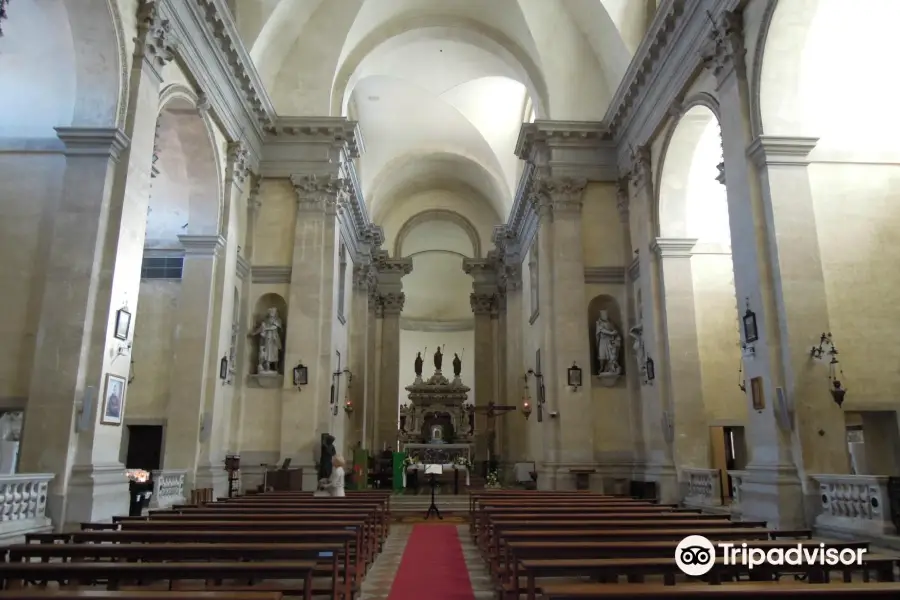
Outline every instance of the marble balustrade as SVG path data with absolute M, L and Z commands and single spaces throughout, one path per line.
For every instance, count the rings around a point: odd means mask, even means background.
M 834 474 L 818 474 L 809 476 L 818 484 L 821 511 L 815 519 L 816 531 L 841 537 L 896 535 L 896 529 L 891 520 L 887 483 L 889 478 L 885 476 Z
M 167 470 L 154 470 L 152 473 L 153 487 L 153 491 L 150 502 L 150 508 L 156 509 L 169 507 L 175 504 L 183 504 L 185 501 L 185 483 L 187 471 L 182 469 L 169 469 Z
M 684 502 L 688 506 L 707 507 L 721 506 L 722 501 L 721 475 L 719 469 L 697 468 L 683 468 L 682 472 L 686 490 Z
M 17 474 L 0 475 L 0 543 L 14 543 L 26 534 L 50 531 L 53 525 L 46 513 L 46 508 L 49 483 L 55 476 L 50 473 L 25 473 Z

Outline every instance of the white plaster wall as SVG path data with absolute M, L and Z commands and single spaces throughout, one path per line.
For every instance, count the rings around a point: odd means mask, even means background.
M 170 380 L 178 305 L 182 281 L 142 279 L 140 289 L 140 318 L 135 318 L 132 354 L 134 381 L 128 386 L 127 419 L 165 419 L 170 395 Z

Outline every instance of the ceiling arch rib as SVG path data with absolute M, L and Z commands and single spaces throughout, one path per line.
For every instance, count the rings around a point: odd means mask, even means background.
M 471 253 L 467 256 L 474 257 L 482 257 L 481 242 L 477 230 L 472 222 L 464 216 L 455 211 L 443 209 L 431 209 L 420 212 L 408 219 L 401 227 L 396 236 L 394 248 L 394 256 L 403 256 L 404 241 L 414 228 L 425 223 L 438 221 L 451 223 L 463 231 L 471 243 Z

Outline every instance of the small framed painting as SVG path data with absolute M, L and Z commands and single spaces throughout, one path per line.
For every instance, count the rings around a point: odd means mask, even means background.
M 123 419 L 126 388 L 127 383 L 126 378 L 118 375 L 111 374 L 107 374 L 102 407 L 101 423 L 111 425 L 121 425 Z
M 766 408 L 766 403 L 762 377 L 753 377 L 750 381 L 752 403 L 754 410 L 762 411 Z
M 126 308 L 117 310 L 115 323 L 114 336 L 118 339 L 123 340 L 127 340 L 129 334 L 132 315 Z

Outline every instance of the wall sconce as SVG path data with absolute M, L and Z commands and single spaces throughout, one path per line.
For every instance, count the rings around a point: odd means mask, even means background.
M 354 407 L 351 400 L 346 400 L 344 404 L 344 411 L 348 417 L 352 414 L 354 410 Z
M 839 353 L 834 345 L 831 333 L 822 333 L 818 346 L 813 346 L 810 351 L 811 358 L 815 360 L 824 360 L 827 356 L 829 371 L 828 378 L 830 383 L 829 387 L 829 391 L 835 403 L 841 408 L 847 391 L 842 382 L 844 376 L 837 356 Z
M 532 407 L 530 401 L 530 392 L 528 384 L 528 378 L 527 373 L 524 377 L 524 383 L 525 385 L 523 393 L 522 405 L 520 409 L 527 421 L 532 413 Z
M 338 412 L 337 397 L 337 391 L 339 384 L 340 377 L 343 375 L 347 375 L 348 380 L 347 385 L 348 389 L 352 381 L 352 372 L 348 369 L 342 369 L 332 373 L 332 378 L 330 402 L 333 416 L 337 416 Z
M 308 368 L 300 362 L 293 368 L 293 384 L 300 392 L 301 386 L 308 385 Z
M 746 310 L 742 318 L 743 325 L 744 339 L 745 344 L 755 343 L 758 339 L 758 331 L 756 314 L 750 308 L 749 296 L 745 299 L 746 305 Z
M 228 382 L 226 381 L 228 374 L 228 360 L 227 355 L 223 355 L 220 361 L 220 367 L 219 376 L 221 381 L 224 386 Z
M 576 365 L 573 361 L 573 365 L 567 370 L 567 380 L 568 386 L 572 387 L 573 391 L 577 391 L 582 385 L 582 369 Z
M 546 401 L 545 394 L 545 389 L 543 381 L 544 376 L 541 373 L 537 372 L 533 369 L 528 369 L 525 376 L 527 386 L 527 379 L 529 375 L 535 378 L 538 388 L 537 418 L 538 422 L 543 422 L 543 407 Z

